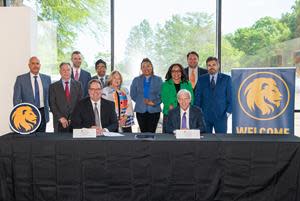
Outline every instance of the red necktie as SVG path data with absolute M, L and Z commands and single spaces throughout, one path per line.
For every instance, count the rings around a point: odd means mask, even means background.
M 69 87 L 69 83 L 67 80 L 65 83 L 65 95 L 68 103 L 69 102 L 71 101 L 71 97 Z
M 77 82 L 79 79 L 78 69 L 76 69 L 74 78 Z

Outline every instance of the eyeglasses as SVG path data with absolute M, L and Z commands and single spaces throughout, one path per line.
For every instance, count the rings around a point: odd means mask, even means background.
M 181 73 L 181 71 L 179 70 L 172 70 L 171 73 Z
M 100 91 L 102 89 L 100 88 L 89 88 L 89 90 L 94 91 Z

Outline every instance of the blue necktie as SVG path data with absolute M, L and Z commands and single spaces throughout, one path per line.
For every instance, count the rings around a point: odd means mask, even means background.
M 35 87 L 34 92 L 34 96 L 35 94 L 34 99 L 34 105 L 38 108 L 40 108 L 40 100 L 39 91 L 39 87 L 37 79 L 37 76 L 34 76 L 34 89 Z
M 211 81 L 211 88 L 214 89 L 216 84 L 214 78 L 214 76 L 212 76 Z
M 187 128 L 186 123 L 187 125 L 186 118 L 186 112 L 184 112 L 182 118 L 182 127 L 181 125 L 182 129 L 186 129 Z

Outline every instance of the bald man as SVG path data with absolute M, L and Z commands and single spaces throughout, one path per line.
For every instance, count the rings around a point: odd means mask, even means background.
M 39 73 L 41 66 L 40 61 L 37 56 L 32 56 L 28 62 L 29 72 L 18 76 L 15 83 L 14 87 L 13 100 L 13 104 L 14 106 L 21 103 L 30 103 L 34 105 L 38 108 L 41 113 L 41 124 L 36 132 L 46 132 L 46 124 L 49 120 L 49 114 L 48 93 L 49 85 L 51 84 L 51 80 L 50 76 L 43 74 Z

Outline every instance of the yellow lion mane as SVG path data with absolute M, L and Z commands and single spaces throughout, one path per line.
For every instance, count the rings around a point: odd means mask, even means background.
M 282 99 L 282 95 L 277 86 L 276 82 L 271 78 L 259 78 L 255 79 L 249 84 L 245 90 L 244 95 L 246 96 L 247 104 L 250 110 L 253 111 L 255 110 L 255 106 L 261 111 L 262 115 L 270 114 L 275 110 L 274 105 L 278 108 Z M 265 101 L 267 100 L 268 102 Z
M 33 112 L 31 107 L 27 106 L 22 106 L 18 108 L 14 111 L 14 112 L 12 116 L 13 121 L 14 125 L 17 129 L 23 128 L 27 131 L 31 130 L 33 128 L 37 121 L 37 117 L 35 113 Z

